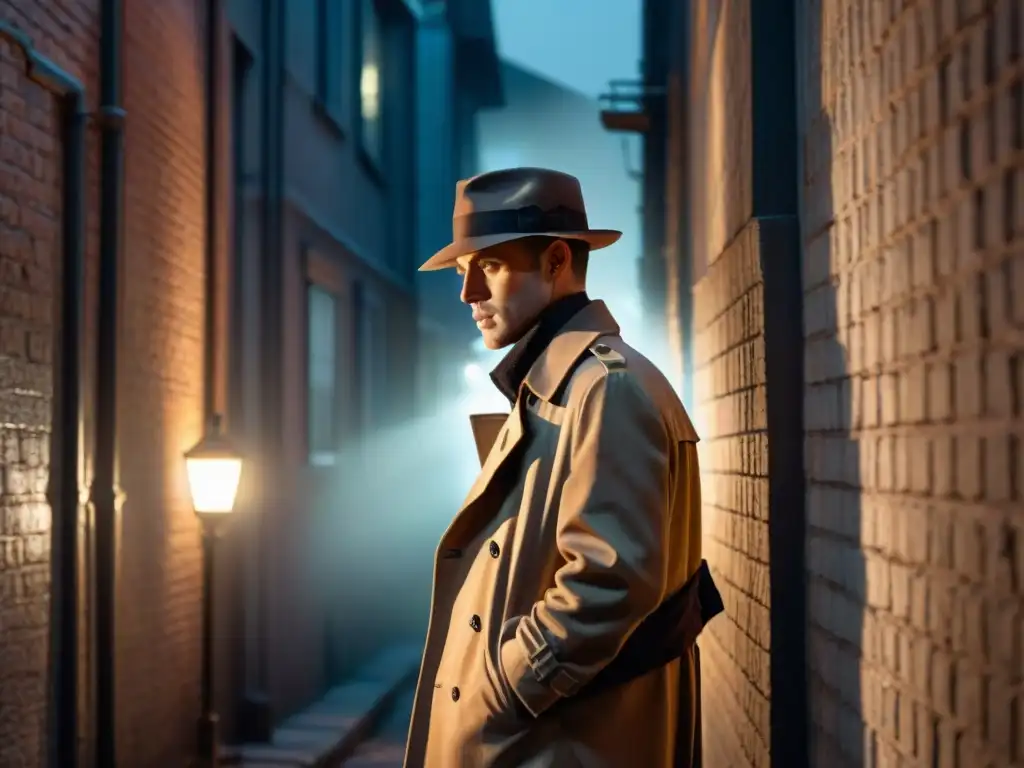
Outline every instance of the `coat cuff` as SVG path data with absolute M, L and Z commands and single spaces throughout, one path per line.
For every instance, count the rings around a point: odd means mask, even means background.
M 526 619 L 521 619 L 514 636 L 503 642 L 500 651 L 501 666 L 510 689 L 532 716 L 537 717 L 562 698 L 570 696 L 580 687 L 578 681 L 559 664 L 552 650 L 539 631 L 529 632 Z

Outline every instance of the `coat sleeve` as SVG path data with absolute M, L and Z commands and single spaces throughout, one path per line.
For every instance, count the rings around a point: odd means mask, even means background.
M 640 622 L 660 604 L 666 590 L 667 570 L 666 531 L 668 511 L 670 440 L 665 423 L 649 397 L 627 371 L 612 371 L 596 379 L 583 395 L 576 416 L 572 440 L 570 469 L 561 492 L 557 526 L 557 545 L 564 562 L 542 600 L 506 634 L 500 648 L 501 667 L 510 688 L 530 713 L 537 717 L 560 698 L 570 696 L 611 661 Z

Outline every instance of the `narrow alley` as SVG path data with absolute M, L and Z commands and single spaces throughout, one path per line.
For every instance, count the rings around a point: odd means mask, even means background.
M 481 467 L 468 415 L 510 410 L 488 374 L 505 352 L 488 350 L 451 270 L 417 271 L 453 238 L 456 182 L 501 167 L 554 168 L 579 178 L 590 222 L 607 222 L 623 238 L 588 261 L 586 293 L 608 303 L 626 340 L 665 372 L 699 434 L 701 547 L 726 607 L 699 636 L 703 768 L 1024 768 L 1024 2 L 1005 0 L 0 0 L 0 768 L 399 767 L 427 625 L 437 544 Z

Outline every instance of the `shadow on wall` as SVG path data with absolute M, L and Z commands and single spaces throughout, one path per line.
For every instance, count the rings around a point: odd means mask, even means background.
M 831 43 L 826 37 L 820 2 L 805 2 L 798 35 L 803 100 L 799 125 L 802 159 L 800 220 L 803 263 L 805 359 L 805 465 L 807 485 L 806 558 L 808 592 L 807 629 L 810 765 L 852 766 L 875 765 L 875 746 L 863 734 L 865 688 L 862 682 L 862 662 L 875 651 L 872 639 L 876 637 L 868 607 L 880 596 L 868 594 L 866 545 L 861 532 L 868 531 L 860 488 L 873 485 L 875 452 L 862 453 L 860 429 L 873 422 L 864 411 L 865 403 L 874 409 L 878 402 L 863 395 L 874 382 L 860 366 L 864 347 L 878 342 L 865 336 L 866 329 L 880 326 L 863 323 L 855 249 L 859 217 L 834 210 L 834 191 L 833 122 L 834 86 L 822 74 L 824 52 Z M 872 580 L 871 587 L 878 590 L 879 580 Z

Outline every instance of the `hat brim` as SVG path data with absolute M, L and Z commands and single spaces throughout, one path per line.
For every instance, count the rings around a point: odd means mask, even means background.
M 563 232 L 507 233 L 476 237 L 455 241 L 439 251 L 419 267 L 419 271 L 434 271 L 455 267 L 459 257 L 478 252 L 503 243 L 530 237 L 550 237 L 562 239 L 574 239 L 588 242 L 592 251 L 610 246 L 620 239 L 622 231 L 599 229 L 581 231 Z

